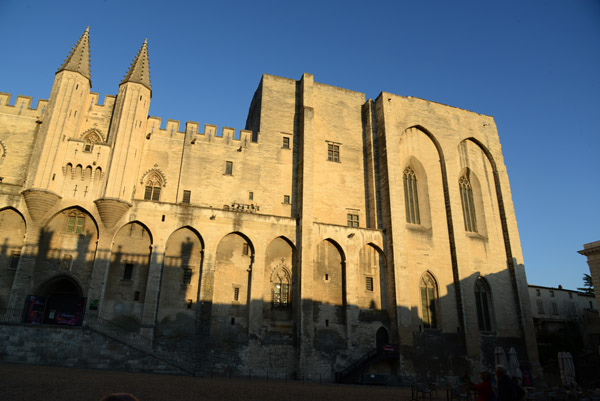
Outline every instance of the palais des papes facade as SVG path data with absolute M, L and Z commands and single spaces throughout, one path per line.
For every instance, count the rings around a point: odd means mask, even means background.
M 87 29 L 55 76 L 49 100 L 40 100 L 34 108 L 31 98 L 0 93 L 0 311 L 24 324 L 94 327 L 102 320 L 152 340 L 154 348 L 167 347 L 196 371 L 260 372 L 267 370 L 331 379 L 356 369 L 399 377 L 462 375 L 465 369 L 493 365 L 493 348 L 514 346 L 536 375 L 537 357 L 522 255 L 507 173 L 494 120 L 490 117 L 425 100 L 383 92 L 373 101 L 361 93 L 315 82 L 312 75 L 304 74 L 298 81 L 264 74 L 252 99 L 245 130 L 169 120 L 163 130 L 159 118 L 148 116 L 152 96 L 147 43 L 143 44 L 114 96 L 106 96 L 101 104 L 98 93 L 90 92 L 89 33 Z

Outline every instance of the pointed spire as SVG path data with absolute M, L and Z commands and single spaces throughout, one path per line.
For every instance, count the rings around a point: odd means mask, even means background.
M 77 72 L 90 80 L 90 87 L 91 85 L 90 64 L 89 41 L 89 25 L 83 34 L 72 50 L 60 69 L 56 73 L 65 70 Z
M 128 82 L 132 82 L 139 83 L 145 86 L 151 90 L 150 78 L 149 71 L 149 63 L 147 43 L 147 39 L 146 38 L 136 57 L 129 69 L 129 70 L 122 81 L 121 84 Z

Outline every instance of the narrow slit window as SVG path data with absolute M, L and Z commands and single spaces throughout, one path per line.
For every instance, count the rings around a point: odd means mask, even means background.
M 239 287 L 235 287 L 234 290 L 234 301 L 239 301 L 239 295 L 240 289 Z
M 132 278 L 133 268 L 133 264 L 129 263 L 127 263 L 126 265 L 125 263 L 124 270 L 123 279 L 126 280 L 131 280 Z
M 372 292 L 373 292 L 373 277 L 366 277 L 366 290 Z

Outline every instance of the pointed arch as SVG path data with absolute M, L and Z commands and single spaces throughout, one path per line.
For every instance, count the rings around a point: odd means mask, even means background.
M 93 151 L 93 148 L 96 143 L 104 142 L 104 137 L 99 130 L 93 128 L 84 132 L 81 136 L 81 138 L 84 142 L 83 152 L 89 153 Z
M 159 169 L 153 169 L 146 172 L 143 177 L 141 182 L 144 186 L 144 200 L 153 201 L 160 201 L 161 188 L 166 186 L 166 179 L 164 175 Z
M 453 276 L 453 284 L 454 284 L 459 325 L 464 333 L 465 321 L 463 311 L 463 297 L 460 285 L 460 279 L 454 227 L 452 215 L 452 209 L 445 158 L 442 147 L 436 137 L 427 129 L 421 125 L 417 124 L 407 128 L 416 128 L 428 137 L 434 145 L 438 154 L 441 172 L 447 223 L 449 244 Z
M 362 309 L 381 310 L 388 310 L 388 302 L 387 298 L 389 281 L 387 268 L 384 256 L 380 248 L 372 244 L 368 243 L 363 246 L 359 251 L 358 266 L 359 279 L 357 292 L 358 296 L 358 307 Z
M 25 218 L 18 210 L 12 207 L 0 208 L 0 270 L 3 274 L 0 274 L 0 309 L 4 308 L 7 306 L 15 275 L 18 268 L 21 257 L 25 237 L 27 230 Z
M 480 141 L 476 138 L 472 137 L 468 137 L 464 141 L 471 141 L 479 147 L 485 155 L 490 163 L 494 179 L 498 209 L 501 225 L 508 268 L 511 279 L 514 301 L 520 327 L 523 328 L 524 322 L 521 306 L 521 301 L 518 289 L 515 267 L 515 263 L 512 252 L 512 249 L 506 214 L 502 192 L 502 187 L 496 163 L 489 149 Z
M 423 327 L 427 329 L 435 329 L 439 328 L 439 316 L 441 316 L 439 309 L 439 299 L 438 284 L 432 272 L 428 270 L 421 276 L 419 284 L 421 303 L 421 318 L 423 323 Z
M 201 284 L 201 277 L 204 254 L 204 242 L 198 231 L 189 226 L 183 226 L 172 232 L 167 240 L 164 252 L 163 268 L 160 283 L 157 320 L 160 328 L 159 333 L 171 336 L 178 335 L 192 335 L 195 327 L 194 323 Z M 182 327 L 184 320 L 188 322 L 187 327 Z
M 494 318 L 492 296 L 489 284 L 485 278 L 480 276 L 475 280 L 474 287 L 474 291 L 477 314 L 479 330 L 483 332 L 490 332 L 494 330 L 495 323 Z

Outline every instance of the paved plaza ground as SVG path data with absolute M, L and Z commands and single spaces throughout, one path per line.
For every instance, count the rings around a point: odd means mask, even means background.
M 217 400 L 221 401 L 238 400 L 282 401 L 286 400 L 335 401 L 381 401 L 390 400 L 399 401 L 410 400 L 411 396 L 410 388 L 306 383 L 294 381 L 267 381 L 263 379 L 233 378 L 206 378 L 97 370 L 79 369 L 0 363 L 0 400 L 5 401 L 98 401 L 105 395 L 116 392 L 128 392 L 137 396 L 140 401 L 153 401 L 166 400 L 189 401 Z

